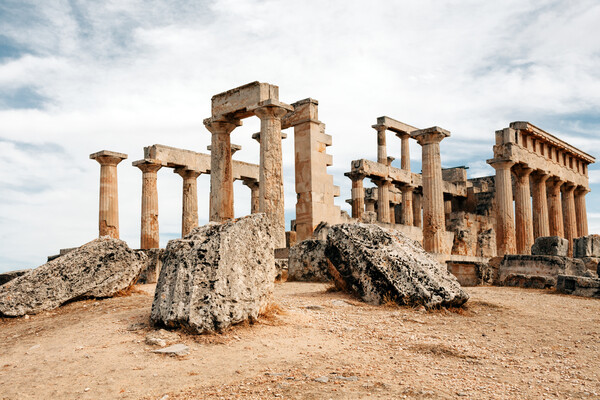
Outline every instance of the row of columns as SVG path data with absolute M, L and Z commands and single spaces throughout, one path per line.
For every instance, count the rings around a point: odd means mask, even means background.
M 489 164 L 496 169 L 496 193 L 497 219 L 496 223 L 497 247 L 497 252 L 499 256 L 507 254 L 530 254 L 535 238 L 543 236 L 558 236 L 566 238 L 569 242 L 569 254 L 572 255 L 573 238 L 586 236 L 588 232 L 585 196 L 589 190 L 569 182 L 565 182 L 554 176 L 539 170 L 535 171 L 524 164 L 516 164 L 509 160 L 489 160 Z M 515 178 L 514 211 L 513 216 L 513 196 L 512 177 L 513 173 Z

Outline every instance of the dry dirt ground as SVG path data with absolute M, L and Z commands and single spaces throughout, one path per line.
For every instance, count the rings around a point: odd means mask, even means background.
M 215 399 L 246 398 L 321 399 L 398 398 L 437 399 L 537 399 L 600 398 L 600 300 L 559 295 L 549 291 L 494 287 L 466 288 L 472 297 L 465 310 L 428 312 L 417 309 L 366 305 L 344 294 L 326 291 L 328 285 L 305 283 L 277 283 L 274 299 L 283 312 L 217 335 L 194 336 L 179 332 L 176 342 L 188 344 L 191 354 L 181 357 L 151 353 L 156 347 L 145 344 L 145 338 L 156 330 L 148 322 L 154 286 L 139 287 L 146 292 L 124 297 L 71 303 L 57 310 L 25 318 L 0 320 L 0 399 Z

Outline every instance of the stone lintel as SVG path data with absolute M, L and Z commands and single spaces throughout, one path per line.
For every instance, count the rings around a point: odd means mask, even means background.
M 262 102 L 269 100 L 278 100 L 279 92 L 278 86 L 267 83 L 263 83 L 256 81 L 226 91 L 213 96 L 211 100 L 211 114 L 214 116 L 233 116 L 238 119 L 248 117 L 253 115 L 252 108 Z
M 237 151 L 238 151 L 242 149 L 242 146 L 240 145 L 235 144 L 231 144 L 231 152 L 233 156 Z M 211 151 L 212 147 L 211 145 L 208 145 L 207 148 L 208 151 Z
M 396 133 L 400 136 L 407 134 L 409 134 L 419 129 L 412 126 L 396 120 L 392 118 L 386 116 L 382 116 L 377 118 L 377 125 L 383 125 L 387 126 L 387 129 Z
M 118 158 L 122 160 L 127 159 L 129 155 L 122 153 L 107 150 L 103 150 L 98 152 L 90 154 L 89 158 L 94 160 L 100 157 L 111 157 Z

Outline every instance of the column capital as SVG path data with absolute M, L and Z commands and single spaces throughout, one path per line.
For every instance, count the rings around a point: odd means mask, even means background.
M 421 145 L 425 145 L 430 144 L 439 143 L 445 138 L 451 136 L 449 131 L 444 129 L 437 126 L 428 128 L 414 131 L 409 135 L 414 139 Z
M 561 189 L 562 192 L 571 193 L 569 192 L 574 192 L 576 186 L 574 183 L 567 181 L 562 184 Z
M 379 132 L 383 132 L 387 131 L 388 127 L 387 125 L 381 124 L 376 124 L 371 126 L 373 127 L 371 128 L 375 129 L 379 134 Z
M 132 162 L 132 166 L 137 167 L 144 173 L 149 172 L 156 172 L 162 168 L 162 164 L 158 161 L 156 160 L 146 159 L 142 159 L 144 160 L 139 160 Z
M 534 170 L 526 165 L 524 164 L 520 164 L 520 163 L 515 165 L 512 169 L 512 171 L 516 177 L 519 182 L 523 182 L 527 181 L 528 183 L 528 179 L 530 175 Z
M 173 172 L 179 175 L 184 179 L 191 178 L 195 179 L 202 174 L 201 172 L 189 169 L 185 167 L 177 167 L 179 168 L 175 168 Z
M 235 119 L 228 120 L 220 119 L 216 119 L 211 117 L 204 120 L 203 122 L 206 128 L 213 134 L 222 133 L 229 134 L 237 127 L 242 125 L 242 121 Z
M 261 102 L 259 105 L 259 107 L 253 110 L 256 116 L 261 119 L 280 119 L 288 113 L 294 111 L 293 107 L 287 104 L 276 101 L 270 100 L 269 101 Z
M 239 152 L 242 148 L 242 146 L 241 145 L 231 144 L 231 151 L 232 157 L 238 150 Z M 208 151 L 212 151 L 212 146 L 210 145 L 208 145 L 207 148 Z
M 102 165 L 112 165 L 116 166 L 123 160 L 128 158 L 127 154 L 110 151 L 106 150 L 103 150 L 98 152 L 90 154 L 89 158 L 97 161 Z
M 400 189 L 404 194 L 405 190 L 407 192 L 413 192 L 416 188 L 417 190 L 417 186 L 412 184 L 405 184 L 401 186 Z
M 545 170 L 539 169 L 535 169 L 532 173 L 532 177 L 538 182 L 542 184 L 544 184 L 551 176 L 549 172 Z
M 580 185 L 575 188 L 575 193 L 579 195 L 586 195 L 586 194 L 591 192 L 591 190 L 587 187 L 585 187 Z
M 250 188 L 254 187 L 259 185 L 259 182 L 257 180 L 251 179 L 243 179 L 242 182 L 244 185 Z
M 347 172 L 343 174 L 352 180 L 352 181 L 359 180 L 364 180 L 367 176 L 367 174 L 363 172 L 354 171 L 348 172 Z
M 395 135 L 401 139 L 408 138 L 410 138 L 410 134 L 407 132 L 395 132 Z
M 514 164 L 515 166 L 515 162 L 510 160 L 496 159 L 488 159 L 486 162 L 491 166 L 497 171 L 500 170 L 504 170 L 511 169 Z
M 380 187 L 380 186 L 388 184 L 392 182 L 392 180 L 388 177 L 372 177 L 371 180 L 376 186 Z

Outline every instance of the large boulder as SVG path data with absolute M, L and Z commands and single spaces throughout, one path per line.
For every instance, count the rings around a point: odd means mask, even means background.
M 289 252 L 288 273 L 288 281 L 300 281 L 323 282 L 329 282 L 331 277 L 328 271 L 328 263 L 325 255 L 325 251 L 327 244 L 326 240 L 311 239 L 307 239 L 290 248 Z
M 97 298 L 110 297 L 128 288 L 135 283 L 145 263 L 146 256 L 129 248 L 124 241 L 107 237 L 102 237 L 84 245 L 13 280 L 0 287 L 0 315 L 9 316 L 22 316 L 56 308 L 67 302 L 83 298 Z
M 185 238 L 169 241 L 162 260 L 162 267 L 158 281 L 152 306 L 151 319 L 155 324 L 173 327 L 183 327 L 197 333 L 218 331 L 247 319 L 255 319 L 267 304 L 273 291 L 276 274 L 274 252 L 274 240 L 270 228 L 269 219 L 262 213 L 253 215 L 221 224 L 212 223 L 195 229 Z
M 428 308 L 443 306 L 460 306 L 468 300 L 468 294 L 462 290 L 456 278 L 447 272 L 447 268 L 429 254 L 416 242 L 396 231 L 384 229 L 376 225 L 357 223 L 359 224 L 342 224 L 331 226 L 327 238 L 327 247 L 325 253 L 337 272 L 336 280 L 341 279 L 347 288 L 369 303 L 380 304 L 387 299 L 403 305 L 422 305 Z

